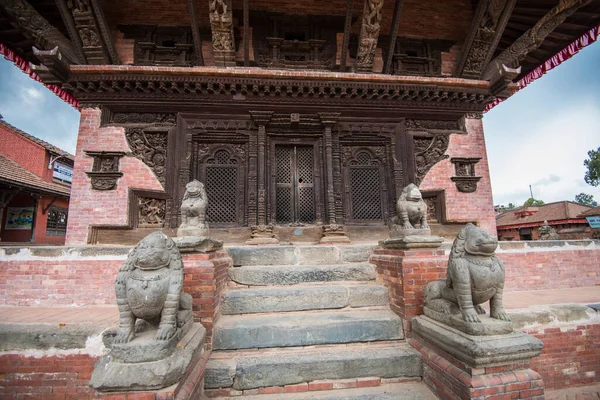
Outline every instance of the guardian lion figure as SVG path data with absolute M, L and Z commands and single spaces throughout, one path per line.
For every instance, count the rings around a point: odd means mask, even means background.
M 133 339 L 136 331 L 141 331 L 149 324 L 157 327 L 156 340 L 163 341 L 168 340 L 175 335 L 178 324 L 183 326 L 183 321 L 177 321 L 178 311 L 182 309 L 191 310 L 191 296 L 182 292 L 184 275 L 182 259 L 179 250 L 172 239 L 158 231 L 150 234 L 140 241 L 130 253 L 118 273 L 115 284 L 116 297 L 120 316 L 120 323 L 113 343 L 127 343 Z
M 460 231 L 455 240 L 452 247 L 447 270 L 447 279 L 430 282 L 425 289 L 425 296 L 426 308 L 442 314 L 462 314 L 462 318 L 467 325 L 482 323 L 478 315 L 485 314 L 485 310 L 479 305 L 490 300 L 490 317 L 499 320 L 510 321 L 503 307 L 502 297 L 505 278 L 505 268 L 503 264 L 494 254 L 498 244 L 497 239 L 491 236 L 481 228 L 469 223 Z
M 414 184 L 408 184 L 403 190 L 401 195 L 396 204 L 397 213 L 397 217 L 392 220 L 392 224 L 400 225 L 404 229 L 410 230 L 415 229 L 417 225 L 420 225 L 420 229 L 429 229 L 429 226 L 427 222 L 427 206 L 418 187 Z
M 186 191 L 184 195 L 180 209 L 181 213 L 181 223 L 178 229 L 177 236 L 181 237 L 186 236 L 208 236 L 209 227 L 206 221 L 206 212 L 208 204 L 207 195 L 203 184 L 197 180 L 193 180 L 186 185 Z

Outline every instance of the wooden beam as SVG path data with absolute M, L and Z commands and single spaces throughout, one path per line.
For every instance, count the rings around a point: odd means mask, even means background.
M 63 22 L 64 23 L 70 38 L 80 59 L 82 64 L 88 64 L 84 53 L 82 44 L 74 22 L 73 17 L 67 5 L 65 0 L 56 0 L 56 4 L 60 12 Z
M 191 26 L 194 48 L 196 56 L 196 65 L 204 65 L 202 52 L 202 48 L 198 28 L 197 17 L 195 7 L 195 0 L 188 0 L 188 6 L 191 22 Z
M 463 45 L 460 57 L 456 65 L 454 75 L 460 77 L 474 79 L 480 79 L 484 69 L 493 55 L 505 29 L 515 4 L 517 0 L 480 0 L 475 13 L 468 36 Z
M 244 66 L 250 66 L 250 44 L 251 36 L 250 38 L 249 19 L 249 0 L 243 0 L 243 30 L 244 52 Z
M 99 0 L 89 0 L 92 6 L 96 19 L 96 23 L 102 37 L 103 43 L 110 58 L 111 64 L 120 64 L 120 60 L 116 49 L 114 40 L 105 18 L 103 10 L 100 5 Z
M 351 25 L 353 6 L 353 0 L 347 0 L 346 7 L 346 12 L 344 28 L 344 33 L 341 52 L 340 67 L 340 72 L 345 72 L 346 67 L 346 63 L 348 52 L 349 41 L 351 30 Z
M 389 45 L 388 50 L 387 56 L 384 67 L 383 74 L 391 74 L 391 65 L 393 60 L 393 56 L 395 51 L 396 41 L 398 34 L 400 19 L 401 11 L 402 13 L 403 0 L 396 0 L 395 3 L 394 13 L 390 31 Z

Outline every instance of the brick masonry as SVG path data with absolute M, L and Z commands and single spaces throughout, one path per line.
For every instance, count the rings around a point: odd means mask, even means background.
M 446 217 L 448 221 L 459 222 L 477 221 L 482 228 L 489 232 L 495 233 L 496 229 L 491 184 L 483 130 L 482 119 L 472 118 L 466 120 L 467 135 L 454 134 L 450 136 L 450 143 L 446 153 L 450 157 L 436 164 L 428 173 L 420 186 L 421 190 L 444 190 L 446 201 Z M 482 158 L 475 166 L 475 173 L 482 178 L 478 183 L 476 193 L 463 193 L 458 191 L 455 184 L 450 178 L 456 175 L 454 165 L 449 160 L 454 157 Z
M 87 244 L 89 225 L 128 225 L 128 196 L 130 188 L 163 191 L 162 186 L 150 168 L 140 160 L 132 156 L 126 156 L 120 159 L 120 170 L 124 174 L 118 181 L 116 190 L 100 191 L 92 190 L 89 177 L 84 173 L 92 170 L 93 158 L 86 155 L 84 151 L 118 151 L 131 152 L 125 137 L 124 128 L 120 127 L 100 127 L 101 110 L 96 108 L 86 108 L 81 110 L 81 114 L 73 179 L 66 241 L 66 245 L 82 245 Z

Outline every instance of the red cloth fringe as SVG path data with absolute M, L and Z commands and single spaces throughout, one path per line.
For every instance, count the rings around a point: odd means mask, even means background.
M 541 77 L 547 72 L 553 69 L 579 52 L 580 50 L 596 41 L 600 35 L 600 24 L 599 24 L 587 32 L 553 56 L 541 64 L 517 82 L 520 90 Z M 498 98 L 493 102 L 488 104 L 485 109 L 484 113 L 488 111 L 504 100 Z
M 0 43 L 0 52 L 4 57 L 6 59 L 10 61 L 33 79 L 40 82 L 60 98 L 67 103 L 78 109 L 80 103 L 74 97 L 65 91 L 58 85 L 44 84 L 36 73 L 31 69 L 28 61 L 22 58 L 2 43 Z

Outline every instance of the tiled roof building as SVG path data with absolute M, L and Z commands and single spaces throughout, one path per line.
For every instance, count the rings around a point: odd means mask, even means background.
M 26 133 L 0 119 L 0 243 L 30 242 L 38 244 L 64 244 L 69 202 L 72 170 L 74 161 L 74 156 L 40 139 Z

